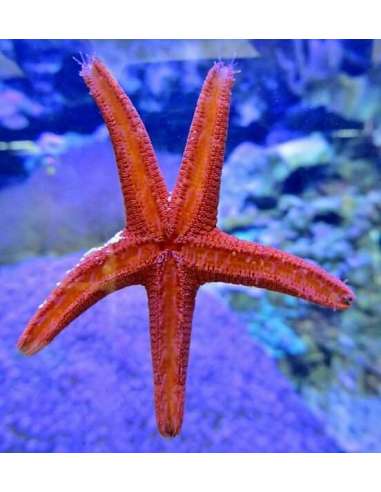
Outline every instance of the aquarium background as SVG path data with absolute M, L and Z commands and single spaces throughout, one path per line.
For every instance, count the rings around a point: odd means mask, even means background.
M 0 40 L 0 452 L 46 452 L 237 451 L 381 451 L 381 123 L 381 41 L 366 40 Z M 200 289 L 194 318 L 185 417 L 182 434 L 174 440 L 161 439 L 155 427 L 146 301 L 143 287 L 133 287 L 114 293 L 78 318 L 44 351 L 30 359 L 17 352 L 16 341 L 38 305 L 84 251 L 102 243 L 123 227 L 123 207 L 111 145 L 102 119 L 78 72 L 81 54 L 96 54 L 105 62 L 133 100 L 148 129 L 169 187 L 173 187 L 194 108 L 205 74 L 215 60 L 234 62 L 236 73 L 219 211 L 219 227 L 238 237 L 270 245 L 312 260 L 348 282 L 358 297 L 353 307 L 345 312 L 333 312 L 284 295 L 224 284 L 210 284 Z

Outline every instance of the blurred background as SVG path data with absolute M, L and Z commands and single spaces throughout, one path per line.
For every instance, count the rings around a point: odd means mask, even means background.
M 381 451 L 381 101 L 381 40 L 0 40 L 0 376 L 0 451 Z M 16 353 L 15 342 L 39 303 L 83 251 L 102 243 L 123 227 L 123 208 L 111 145 L 103 121 L 78 72 L 80 54 L 96 54 L 104 61 L 132 99 L 148 129 L 169 187 L 174 185 L 194 108 L 204 77 L 214 60 L 234 61 L 236 73 L 219 211 L 219 227 L 238 237 L 270 245 L 314 261 L 350 284 L 357 296 L 356 304 L 346 312 L 331 312 L 296 299 L 258 289 L 215 284 L 203 287 L 198 301 L 192 346 L 187 406 L 183 434 L 174 441 L 163 440 L 156 434 L 151 395 L 152 387 L 145 297 L 142 289 L 134 288 L 113 294 L 73 323 L 44 353 L 30 359 Z

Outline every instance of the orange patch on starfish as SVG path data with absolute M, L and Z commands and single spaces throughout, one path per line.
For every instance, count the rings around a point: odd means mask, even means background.
M 66 276 L 34 315 L 18 342 L 19 349 L 31 356 L 46 345 L 75 318 L 96 302 L 110 293 L 129 285 L 140 284 L 146 288 L 149 303 L 151 347 L 153 366 L 156 416 L 159 430 L 163 436 L 174 436 L 179 433 L 182 425 L 192 320 L 197 290 L 205 282 L 221 281 L 259 287 L 295 296 L 332 309 L 347 309 L 354 300 L 354 294 L 348 286 L 322 269 L 305 260 L 269 247 L 237 239 L 216 228 L 219 191 L 228 123 L 233 74 L 232 66 L 216 63 L 210 70 L 203 85 L 191 126 L 177 182 L 172 196 L 167 192 L 149 136 L 134 106 L 106 68 L 97 58 L 83 64 L 81 73 L 102 114 L 109 131 L 115 153 L 128 222 L 123 230 L 102 247 L 90 251 Z

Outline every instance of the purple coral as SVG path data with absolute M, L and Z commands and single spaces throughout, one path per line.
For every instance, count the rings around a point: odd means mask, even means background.
M 2 343 L 0 347 L 0 451 L 97 452 L 251 452 L 260 451 L 285 452 L 289 451 L 328 452 L 338 451 L 336 444 L 327 436 L 318 420 L 309 412 L 270 359 L 253 342 L 246 330 L 226 308 L 208 294 L 201 292 L 197 300 L 190 366 L 186 416 L 182 434 L 174 440 L 164 440 L 157 432 L 154 419 L 146 300 L 143 288 L 127 288 L 103 300 L 83 315 L 47 349 L 37 356 L 28 358 L 18 353 L 15 347 L 17 337 L 33 311 L 64 271 L 76 263 L 77 255 L 59 259 L 39 259 L 0 268 L 0 282 L 4 286 L 0 304 L 0 320 Z

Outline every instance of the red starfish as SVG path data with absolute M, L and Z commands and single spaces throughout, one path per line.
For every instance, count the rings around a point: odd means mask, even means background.
M 218 199 L 228 121 L 233 74 L 232 66 L 216 63 L 208 73 L 197 104 L 185 150 L 178 179 L 172 196 L 168 192 L 160 172 L 153 148 L 146 130 L 132 103 L 102 63 L 95 58 L 83 64 L 81 73 L 102 114 L 110 133 L 117 162 L 128 222 L 127 226 L 106 244 L 87 253 L 50 295 L 33 317 L 19 341 L 18 346 L 26 355 L 34 354 L 46 345 L 74 319 L 97 301 L 114 291 L 133 284 L 142 284 L 146 289 L 149 303 L 151 347 L 152 353 L 157 424 L 162 436 L 174 436 L 179 433 L 182 422 L 192 318 L 197 290 L 205 282 L 220 281 L 264 288 L 295 296 L 333 309 L 347 309 L 355 296 L 344 283 L 307 261 L 272 248 L 241 240 L 226 234 L 216 227 Z

